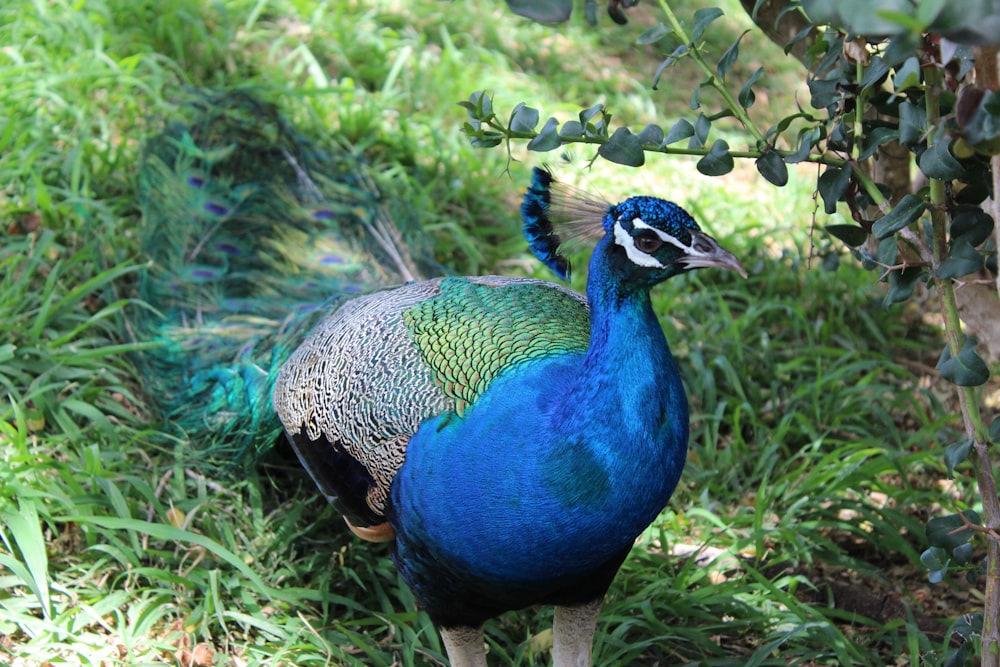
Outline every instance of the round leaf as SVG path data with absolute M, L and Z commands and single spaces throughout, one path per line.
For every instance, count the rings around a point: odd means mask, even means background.
M 645 157 L 641 141 L 626 128 L 620 126 L 608 140 L 598 148 L 598 154 L 611 162 L 636 167 L 643 165 Z
M 756 166 L 760 174 L 769 182 L 776 186 L 781 187 L 788 183 L 789 176 L 787 167 L 783 159 L 780 154 L 773 150 L 769 149 L 756 161 Z
M 734 167 L 734 161 L 732 157 L 729 153 L 729 145 L 723 140 L 720 139 L 715 141 L 708 154 L 699 160 L 696 166 L 699 172 L 709 176 L 719 176 L 730 172 Z

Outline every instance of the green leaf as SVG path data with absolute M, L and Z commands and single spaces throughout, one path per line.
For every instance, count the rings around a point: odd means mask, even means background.
M 966 440 L 949 445 L 945 450 L 944 459 L 947 467 L 948 477 L 954 479 L 954 470 L 958 465 L 967 460 L 973 444 L 973 440 Z
M 894 91 L 896 95 L 908 89 L 912 88 L 919 87 L 921 79 L 920 64 L 916 57 L 909 57 L 897 70 L 893 77 Z
M 920 557 L 920 561 L 923 566 L 929 570 L 941 570 L 946 569 L 950 561 L 947 550 L 936 546 L 932 546 L 923 552 Z
M 822 136 L 822 130 L 818 127 L 814 127 L 800 132 L 799 139 L 799 145 L 796 151 L 790 155 L 786 155 L 784 159 L 787 164 L 796 164 L 802 162 L 808 158 L 813 146 Z
M 957 357 L 951 355 L 950 347 L 946 346 L 936 367 L 945 379 L 959 386 L 980 386 L 988 380 L 990 375 L 989 369 L 981 357 L 975 352 L 976 340 L 968 337 Z
M 917 157 L 917 163 L 922 172 L 930 178 L 942 180 L 951 180 L 962 177 L 965 170 L 955 157 L 951 153 L 948 141 L 939 138 Z
M 980 270 L 984 265 L 984 256 L 968 243 L 964 241 L 960 241 L 953 244 L 948 256 L 939 266 L 937 274 L 938 279 L 947 280 L 961 277 Z
M 698 162 L 696 166 L 700 173 L 710 176 L 719 176 L 730 172 L 734 167 L 734 161 L 732 157 L 729 153 L 729 145 L 723 140 L 720 139 L 715 141 L 708 154 L 701 158 Z
M 674 50 L 658 67 L 654 74 L 653 82 L 651 87 L 655 90 L 657 89 L 662 74 L 666 68 L 670 66 L 682 57 L 687 54 L 687 45 L 682 44 L 674 49 Z
M 689 139 L 688 148 L 695 149 L 701 148 L 705 146 L 711 126 L 711 121 L 703 114 L 699 114 L 694 126 L 694 135 Z
M 879 241 L 877 249 L 877 260 L 883 266 L 895 266 L 898 253 L 898 243 L 895 237 L 890 236 Z
M 693 91 L 689 101 L 689 105 L 692 110 L 696 110 L 700 108 L 701 104 L 702 85 L 697 85 Z
M 546 122 L 542 129 L 527 145 L 528 150 L 539 152 L 544 152 L 553 150 L 560 147 L 562 143 L 558 130 L 559 124 L 555 118 L 549 118 Z
M 950 228 L 950 237 L 953 243 L 964 242 L 975 248 L 991 236 L 994 228 L 993 218 L 979 207 L 973 206 L 971 207 L 962 207 L 952 220 Z
M 598 147 L 598 155 L 612 162 L 634 167 L 643 166 L 645 159 L 641 141 L 625 127 L 619 127 L 605 144 Z
M 571 16 L 573 5 L 573 0 L 505 0 L 509 8 L 514 14 L 534 21 L 544 23 L 561 23 L 567 21 Z
M 655 43 L 670 35 L 673 31 L 662 22 L 658 22 L 657 24 L 641 33 L 635 42 L 640 45 L 647 45 Z
M 604 110 L 603 104 L 598 103 L 587 109 L 580 112 L 579 117 L 580 122 L 584 127 L 597 115 Z
M 891 69 L 889 65 L 881 56 L 876 56 L 872 58 L 870 63 L 865 67 L 863 76 L 859 84 L 861 90 L 863 91 L 881 83 Z
M 664 139 L 664 134 L 662 128 L 654 124 L 647 124 L 636 136 L 639 142 L 644 145 L 660 147 Z
M 746 30 L 726 49 L 720 58 L 716 68 L 716 73 L 720 79 L 725 80 L 728 73 L 737 60 L 739 55 L 739 44 L 743 38 L 750 30 Z
M 989 430 L 989 436 L 991 444 L 996 444 L 1000 443 L 1000 417 L 995 417 L 991 423 Z
M 913 293 L 917 283 L 925 274 L 922 268 L 908 268 L 891 272 L 888 278 L 889 286 L 884 299 L 884 305 L 887 307 L 897 303 L 903 302 L 911 297 Z
M 519 103 L 512 112 L 509 124 L 509 128 L 512 132 L 523 133 L 532 133 L 539 122 L 539 114 L 538 110 L 527 106 L 523 103 Z
M 971 542 L 956 546 L 952 551 L 952 555 L 955 562 L 959 565 L 969 565 L 972 560 L 974 552 L 973 546 Z
M 868 233 L 860 226 L 851 224 L 834 224 L 825 226 L 826 231 L 850 247 L 857 247 L 863 245 L 866 241 L 868 237 Z
M 690 122 L 685 119 L 680 119 L 669 130 L 666 137 L 663 142 L 664 147 L 687 138 L 692 137 L 695 133 L 695 128 Z
M 872 228 L 873 235 L 879 239 L 885 238 L 908 226 L 917 220 L 924 212 L 926 205 L 920 197 L 912 194 L 906 194 L 889 213 L 875 222 Z
M 875 127 L 863 135 L 861 142 L 861 153 L 858 160 L 864 160 L 873 156 L 876 152 L 879 146 L 899 139 L 899 133 L 898 129 L 886 127 Z
M 743 85 L 738 95 L 738 102 L 744 109 L 748 109 L 753 106 L 756 100 L 756 96 L 752 89 L 753 84 L 761 77 L 764 71 L 764 67 L 759 67 Z
M 817 186 L 824 203 L 824 209 L 827 214 L 836 214 L 837 202 L 844 197 L 850 182 L 851 168 L 848 164 L 843 167 L 830 167 L 820 175 Z
M 955 514 L 943 517 L 936 517 L 929 520 L 925 526 L 927 543 L 934 547 L 950 550 L 967 542 L 974 536 L 975 531 L 967 527 L 967 523 L 974 525 L 982 525 L 979 515 L 974 510 L 966 510 L 959 514 Z
M 571 120 L 564 123 L 559 133 L 561 137 L 569 137 L 576 138 L 583 137 L 584 133 L 584 126 L 578 121 Z
M 786 185 L 789 178 L 787 166 L 779 153 L 772 149 L 767 149 L 756 161 L 756 166 L 760 174 L 769 182 L 779 187 Z
M 8 505 L 0 514 L 1 523 L 10 533 L 14 545 L 8 544 L 8 547 L 16 546 L 28 576 L 24 582 L 32 591 L 38 599 L 44 617 L 49 618 L 52 612 L 50 601 L 50 591 L 46 545 L 41 526 L 40 520 L 34 500 L 26 498 L 20 498 L 16 512 Z M 4 532 L 0 527 L 0 536 Z
M 690 37 L 692 42 L 698 41 L 703 35 L 705 30 L 709 24 L 724 14 L 722 10 L 716 7 L 699 9 L 695 12 L 693 25 Z
M 899 141 L 912 148 L 920 144 L 927 129 L 926 111 L 922 106 L 903 101 L 899 106 Z

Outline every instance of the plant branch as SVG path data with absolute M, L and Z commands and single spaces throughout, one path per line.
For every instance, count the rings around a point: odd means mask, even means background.
M 707 83 L 719 93 L 728 108 L 744 127 L 752 133 L 758 145 L 764 145 L 765 137 L 743 108 L 726 87 L 723 81 L 707 63 L 666 0 L 659 0 L 659 5 L 666 16 L 670 26 L 681 42 L 690 46 L 688 54 L 705 74 Z

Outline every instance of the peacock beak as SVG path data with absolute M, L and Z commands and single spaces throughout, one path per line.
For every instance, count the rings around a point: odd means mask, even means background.
M 678 261 L 690 269 L 714 267 L 735 271 L 745 279 L 748 275 L 744 267 L 734 254 L 722 248 L 714 238 L 700 231 L 691 231 L 691 245 L 687 250 L 687 254 Z

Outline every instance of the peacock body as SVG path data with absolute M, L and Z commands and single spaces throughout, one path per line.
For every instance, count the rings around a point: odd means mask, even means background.
M 505 277 L 439 277 L 379 290 L 400 275 L 396 259 L 409 253 L 362 252 L 357 219 L 304 216 L 294 231 L 357 258 L 352 274 L 312 278 L 333 300 L 306 299 L 266 312 L 260 334 L 223 353 L 227 340 L 199 330 L 196 348 L 228 355 L 227 364 L 193 365 L 181 384 L 198 387 L 196 395 L 232 397 L 235 375 L 252 378 L 236 385 L 240 400 L 221 412 L 237 417 L 248 412 L 275 411 L 303 466 L 356 533 L 367 539 L 392 542 L 394 563 L 421 606 L 441 629 L 453 667 L 484 667 L 482 623 L 501 612 L 540 603 L 557 605 L 553 656 L 557 666 L 588 665 L 600 601 L 635 539 L 666 504 L 680 477 L 688 443 L 688 409 L 680 376 L 650 302 L 650 288 L 676 274 L 707 265 L 742 271 L 741 266 L 676 205 L 654 197 L 633 197 L 613 206 L 555 184 L 547 171 L 536 168 L 522 208 L 526 237 L 535 255 L 562 276 L 570 269 L 560 251 L 563 239 L 580 235 L 598 238 L 590 261 L 586 297 L 553 283 Z M 198 316 L 204 330 L 244 327 L 244 315 L 205 328 L 204 309 L 192 314 L 190 305 L 203 299 L 216 316 L 220 297 L 255 301 L 254 292 L 232 296 L 225 287 L 184 293 L 184 322 Z M 273 262 L 257 258 L 239 271 L 248 288 L 283 280 Z M 264 224 L 267 233 L 240 235 L 241 248 L 291 246 L 266 242 L 284 231 Z M 218 240 L 218 227 L 204 226 L 194 236 L 201 248 Z M 166 337 L 182 348 L 195 335 L 172 324 Z M 274 433 L 252 422 L 254 443 Z M 283 265 L 302 270 L 291 251 Z M 402 239 L 406 234 L 394 230 L 385 238 Z

